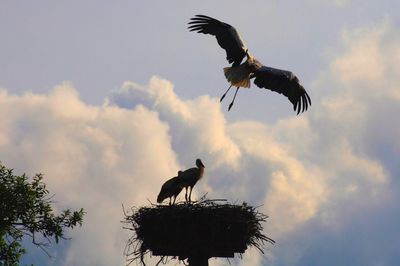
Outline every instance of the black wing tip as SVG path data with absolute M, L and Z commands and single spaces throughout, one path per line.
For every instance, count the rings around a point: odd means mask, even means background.
M 198 25 L 191 25 L 187 27 L 189 28 L 188 29 L 194 30 L 204 28 L 202 26 Z
M 307 93 L 306 91 L 305 93 L 301 95 L 293 105 L 294 111 L 297 111 L 297 114 L 295 115 L 299 115 L 301 113 L 303 113 L 308 110 L 308 107 L 311 106 L 311 99 Z
M 299 114 L 304 112 L 304 107 L 305 109 L 304 103 L 304 101 L 302 105 L 302 99 L 300 98 L 294 107 L 294 111 L 296 112 L 296 115 L 300 115 Z M 307 111 L 307 108 L 306 109 Z
M 296 102 L 294 105 L 294 111 L 297 111 L 297 115 L 299 115 L 301 113 L 303 113 L 308 110 L 308 107 L 311 106 L 311 99 L 307 92 L 302 85 L 298 83 L 300 85 L 299 87 L 301 91 L 301 93 L 296 101 Z
M 190 20 L 187 24 L 189 25 L 188 28 L 191 31 L 197 31 L 198 33 L 202 33 L 203 30 L 214 21 L 216 21 L 216 20 L 210 17 L 203 15 L 195 15 L 195 17 L 190 18 Z
M 192 23 L 205 22 L 215 20 L 217 20 L 213 18 L 205 15 L 195 15 L 194 17 L 190 18 L 190 20 Z
M 298 78 L 293 72 L 285 70 L 270 68 L 272 67 L 262 66 L 258 71 L 254 72 L 255 77 L 254 84 L 260 88 L 264 88 L 282 94 L 287 97 L 293 106 L 293 111 L 298 115 L 308 110 L 309 106 L 311 106 L 311 99 L 310 97 L 304 88 L 300 83 Z
M 312 101 L 311 103 L 311 99 L 307 92 L 305 92 L 305 96 L 306 96 L 309 104 L 311 107 Z
M 213 19 L 213 18 L 206 15 L 196 14 L 198 15 L 196 15 L 192 18 L 197 18 L 195 17 L 200 18 Z

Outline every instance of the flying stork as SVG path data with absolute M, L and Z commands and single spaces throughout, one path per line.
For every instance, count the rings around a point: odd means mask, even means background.
M 209 34 L 215 36 L 219 45 L 226 51 L 227 59 L 232 66 L 224 68 L 224 74 L 230 85 L 220 99 L 221 102 L 232 86 L 236 87 L 236 91 L 233 99 L 228 108 L 228 112 L 233 105 L 235 99 L 239 88 L 250 88 L 250 79 L 254 79 L 254 83 L 260 88 L 264 88 L 285 95 L 293 105 L 293 108 L 298 114 L 305 111 L 311 103 L 311 99 L 303 87 L 294 73 L 289 71 L 274 68 L 263 65 L 251 55 L 236 29 L 230 25 L 205 15 L 195 15 L 189 23 L 189 30 L 205 34 Z M 242 63 L 242 60 L 247 56 L 247 60 Z
M 205 167 L 201 160 L 197 158 L 196 163 L 196 167 L 191 168 L 184 171 L 179 174 L 179 182 L 181 186 L 185 188 L 185 197 L 186 201 L 191 202 L 191 196 L 192 190 L 197 181 L 201 179 L 204 173 L 204 169 Z M 189 196 L 187 195 L 188 189 L 189 187 L 190 191 Z

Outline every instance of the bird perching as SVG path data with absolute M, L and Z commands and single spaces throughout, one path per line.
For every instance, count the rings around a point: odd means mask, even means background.
M 297 78 L 295 74 L 289 71 L 264 66 L 249 53 L 247 48 L 236 29 L 230 25 L 213 18 L 203 15 L 195 15 L 188 24 L 190 31 L 195 31 L 199 33 L 208 34 L 215 36 L 219 45 L 226 51 L 226 58 L 232 66 L 224 68 L 224 74 L 230 85 L 227 90 L 220 99 L 221 102 L 232 86 L 237 88 L 233 99 L 228 108 L 228 112 L 233 105 L 239 88 L 250 88 L 250 79 L 254 79 L 254 84 L 260 88 L 264 88 L 285 95 L 293 105 L 294 110 L 298 114 L 307 110 L 309 105 L 311 105 L 311 100 L 308 94 Z M 245 57 L 247 57 L 246 61 L 242 62 Z
M 183 171 L 179 171 L 177 176 L 174 177 L 168 180 L 163 184 L 160 192 L 157 198 L 157 203 L 163 203 L 161 202 L 165 200 L 163 199 L 169 198 L 169 205 L 171 205 L 171 198 L 173 198 L 173 200 L 172 204 L 176 204 L 175 203 L 176 198 L 181 191 L 182 191 L 183 187 L 180 182 L 180 175 Z
M 178 171 L 178 175 L 168 180 L 163 184 L 160 192 L 157 198 L 157 203 L 161 203 L 167 198 L 169 198 L 169 205 L 171 205 L 171 200 L 173 197 L 172 205 L 175 204 L 176 198 L 184 187 L 185 189 L 185 199 L 187 202 L 191 202 L 191 196 L 192 190 L 195 185 L 202 177 L 204 173 L 204 169 L 205 167 L 201 160 L 197 158 L 196 163 L 196 167 L 191 168 L 184 171 Z M 190 191 L 188 196 L 188 190 Z
M 204 173 L 204 169 L 205 167 L 201 160 L 197 158 L 196 163 L 196 167 L 191 168 L 184 171 L 179 174 L 179 182 L 181 186 L 185 188 L 185 197 L 186 201 L 191 202 L 191 196 L 192 190 L 197 181 L 201 179 Z M 190 191 L 189 196 L 187 195 L 188 189 L 189 187 Z

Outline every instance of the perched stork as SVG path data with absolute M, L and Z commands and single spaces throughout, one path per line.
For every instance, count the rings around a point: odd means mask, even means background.
M 173 196 L 173 200 L 172 204 L 176 204 L 175 203 L 176 198 L 183 188 L 180 181 L 180 177 L 182 173 L 182 171 L 178 171 L 178 176 L 176 176 L 168 180 L 163 184 L 160 192 L 157 198 L 157 203 L 161 203 L 164 199 L 169 198 L 169 205 L 171 205 L 171 199 Z
M 299 81 L 295 74 L 289 71 L 264 66 L 249 53 L 247 48 L 236 29 L 230 25 L 213 18 L 203 15 L 195 15 L 188 24 L 190 31 L 195 31 L 199 33 L 208 34 L 215 36 L 219 45 L 226 51 L 227 59 L 232 66 L 224 68 L 224 74 L 230 85 L 227 90 L 220 99 L 221 102 L 232 86 L 237 88 L 233 99 L 229 106 L 228 112 L 233 105 L 235 99 L 239 88 L 250 88 L 250 79 L 254 79 L 254 83 L 260 88 L 264 88 L 285 95 L 293 105 L 294 110 L 298 114 L 305 111 L 311 103 L 311 99 Z M 242 60 L 247 57 L 246 61 L 242 63 Z
M 185 200 L 191 202 L 191 196 L 192 190 L 197 181 L 201 179 L 204 173 L 204 169 L 205 167 L 201 160 L 197 158 L 196 163 L 196 167 L 191 168 L 186 170 L 179 174 L 179 182 L 181 186 L 185 188 Z M 187 195 L 188 189 L 189 187 L 190 191 L 189 196 Z

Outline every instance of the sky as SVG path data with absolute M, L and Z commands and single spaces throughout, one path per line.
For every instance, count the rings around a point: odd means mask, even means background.
M 22 263 L 41 265 L 125 265 L 123 250 L 131 232 L 122 228 L 123 208 L 146 206 L 155 201 L 162 183 L 175 175 L 178 170 L 193 167 L 196 158 L 201 158 L 206 167 L 204 177 L 194 188 L 193 197 L 225 198 L 231 202 L 248 202 L 269 216 L 263 232 L 276 241 L 276 245 L 266 245 L 264 255 L 251 248 L 242 257 L 229 261 L 233 265 L 397 265 L 400 260 L 400 181 L 400 123 L 397 117 L 400 112 L 400 2 L 387 0 L 217 1 L 14 1 L 2 0 L 0 11 L 0 161 L 17 174 L 42 173 L 50 191 L 56 194 L 55 208 L 86 209 L 83 227 L 66 232 L 71 239 L 51 248 L 51 259 L 27 241 L 28 252 Z M 249 90 L 240 90 L 231 112 L 226 112 L 233 92 L 220 104 L 219 98 L 228 86 L 221 69 L 227 66 L 224 52 L 213 37 L 189 32 L 186 23 L 196 14 L 205 14 L 234 25 L 245 41 L 251 53 L 266 65 L 294 71 L 312 98 L 312 107 L 297 117 L 289 101 L 281 95 L 252 86 Z M 210 265 L 228 265 L 226 259 L 210 259 Z M 150 266 L 157 258 L 147 257 Z M 168 265 L 177 265 L 173 259 Z

